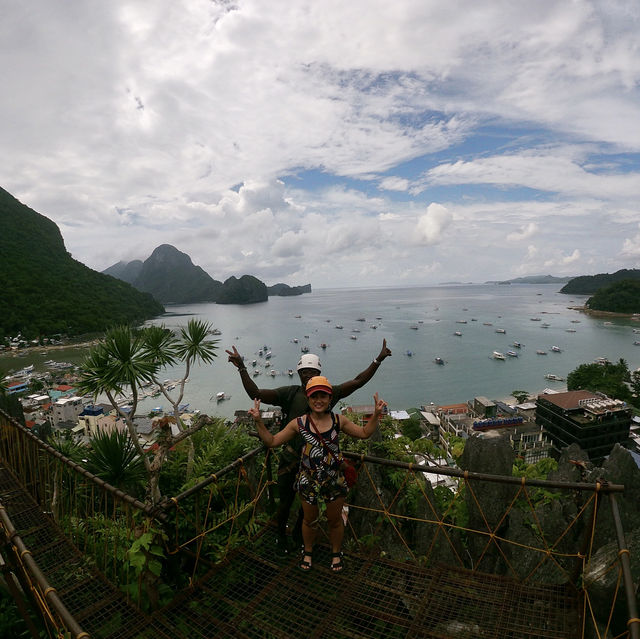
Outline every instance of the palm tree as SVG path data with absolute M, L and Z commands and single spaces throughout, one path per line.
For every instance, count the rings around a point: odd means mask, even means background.
M 100 431 L 90 439 L 90 449 L 86 454 L 87 462 L 86 466 L 88 470 L 108 483 L 126 492 L 135 493 L 146 477 L 146 472 L 143 460 L 140 456 L 127 432 L 116 430 L 110 432 Z
M 79 392 L 97 395 L 104 393 L 121 418 L 125 421 L 131 441 L 144 465 L 148 479 L 147 501 L 155 505 L 160 501 L 159 477 L 160 471 L 170 449 L 202 427 L 210 419 L 203 414 L 187 429 L 180 420 L 179 409 L 184 393 L 184 386 L 194 363 L 211 363 L 216 356 L 217 340 L 207 339 L 212 330 L 210 323 L 192 319 L 188 323 L 186 328 L 181 328 L 179 337 L 163 327 L 153 326 L 137 331 L 125 326 L 111 329 L 102 342 L 92 349 L 82 365 L 78 387 Z M 155 383 L 173 406 L 173 418 L 179 434 L 173 434 L 168 421 L 164 421 L 156 436 L 156 443 L 151 457 L 144 452 L 137 435 L 134 420 L 140 396 L 140 387 L 149 383 Z M 181 362 L 185 364 L 185 372 L 178 384 L 178 398 L 174 401 L 159 378 L 160 371 L 168 366 L 173 366 Z M 124 411 L 117 401 L 130 391 L 130 411 Z

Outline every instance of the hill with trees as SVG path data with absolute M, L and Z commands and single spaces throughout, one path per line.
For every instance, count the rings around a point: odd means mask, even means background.
M 640 279 L 625 279 L 605 287 L 598 289 L 594 295 L 587 300 L 586 305 L 588 309 L 618 313 L 629 314 L 640 313 Z
M 238 279 L 233 275 L 223 282 L 214 279 L 199 266 L 194 265 L 189 255 L 168 244 L 163 244 L 155 249 L 150 257 L 144 261 L 118 262 L 102 272 L 130 283 L 138 289 L 152 294 L 160 302 L 167 304 L 177 303 L 181 304 L 207 302 L 213 302 L 221 304 L 247 304 L 267 301 L 270 295 L 285 296 L 299 295 L 311 292 L 311 285 L 295 286 L 279 283 L 269 287 L 254 276 L 244 275 Z
M 142 293 L 123 281 L 94 271 L 71 257 L 67 251 L 58 226 L 52 221 L 21 203 L 4 189 L 0 188 L 0 254 L 2 262 L 2 285 L 0 289 L 0 338 L 20 333 L 30 340 L 44 335 L 63 334 L 70 336 L 103 331 L 116 324 L 136 324 L 163 313 L 163 306 L 146 293 Z
M 581 276 L 571 279 L 559 292 L 567 294 L 594 295 L 599 289 L 616 283 L 628 279 L 640 280 L 640 269 L 622 269 L 612 274 L 604 273 L 591 276 Z

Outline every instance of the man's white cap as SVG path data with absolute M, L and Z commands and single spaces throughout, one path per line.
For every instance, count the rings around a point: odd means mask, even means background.
M 306 369 L 306 368 L 318 370 L 320 373 L 321 369 L 321 364 L 320 360 L 317 355 L 311 354 L 303 354 L 300 359 L 297 366 L 297 370 Z

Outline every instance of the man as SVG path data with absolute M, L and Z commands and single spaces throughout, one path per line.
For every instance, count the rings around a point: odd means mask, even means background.
M 308 407 L 308 402 L 305 390 L 307 382 L 312 378 L 321 374 L 321 362 L 316 354 L 303 354 L 296 366 L 301 385 L 285 386 L 272 389 L 266 388 L 258 388 L 247 370 L 242 357 L 233 345 L 231 351 L 227 349 L 228 359 L 239 371 L 244 388 L 251 399 L 258 399 L 262 402 L 282 407 L 283 417 L 282 428 L 291 420 L 306 414 Z M 278 471 L 279 505 L 276 517 L 277 521 L 277 550 L 279 555 L 286 555 L 289 551 L 286 533 L 290 510 L 295 498 L 294 484 L 299 465 L 301 445 L 301 437 L 296 437 L 281 451 Z M 361 372 L 353 379 L 334 386 L 330 408 L 363 386 L 373 377 L 383 360 L 392 354 L 384 338 L 381 351 L 366 369 Z M 297 544 L 301 539 L 302 516 L 300 512 L 292 534 L 293 539 Z

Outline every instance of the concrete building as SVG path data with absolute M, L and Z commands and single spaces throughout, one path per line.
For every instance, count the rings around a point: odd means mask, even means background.
M 79 417 L 83 410 L 84 409 L 82 399 L 81 397 L 73 396 L 71 397 L 62 397 L 53 403 L 51 409 L 51 422 L 53 426 L 57 426 L 61 422 L 72 422 L 76 425 Z
M 607 398 L 604 394 L 583 390 L 548 395 L 541 393 L 536 403 L 536 422 L 545 429 L 558 451 L 574 443 L 587 452 L 591 461 L 598 464 L 609 454 L 615 443 L 625 444 L 629 438 L 632 410 L 624 401 Z

